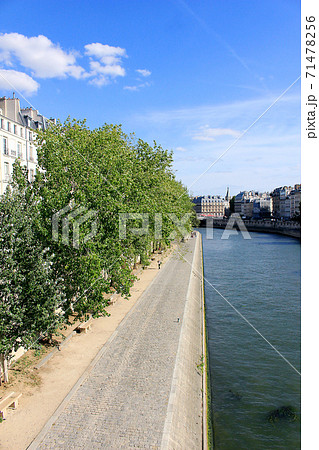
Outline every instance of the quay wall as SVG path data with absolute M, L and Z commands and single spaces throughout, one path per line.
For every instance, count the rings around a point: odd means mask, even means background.
M 202 255 L 202 243 L 200 233 L 196 233 L 196 243 L 194 251 L 192 265 L 179 343 L 170 395 L 161 448 L 163 450 L 179 449 L 184 450 L 207 449 L 207 426 L 206 381 L 205 376 L 206 372 L 205 361 L 206 346 L 205 337 L 202 276 L 203 272 Z
M 269 233 L 279 234 L 300 239 L 301 239 L 301 225 L 295 222 L 291 222 L 275 221 L 277 222 L 256 220 L 257 221 L 249 220 L 243 220 L 244 225 L 248 231 L 256 232 Z M 212 221 L 213 225 L 212 224 L 213 228 L 225 229 L 228 221 L 227 219 L 216 219 Z M 206 218 L 200 218 L 200 227 L 206 227 Z M 209 226 L 211 227 L 211 223 Z
M 207 449 L 208 422 L 207 417 L 206 341 L 205 335 L 202 249 L 201 234 L 197 232 L 176 247 L 173 253 L 130 311 L 125 317 L 28 448 L 33 449 L 53 448 L 57 449 L 74 448 L 153 448 L 169 450 L 184 450 Z

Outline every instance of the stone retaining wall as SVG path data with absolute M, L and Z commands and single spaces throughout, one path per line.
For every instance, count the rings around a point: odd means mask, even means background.
M 196 232 L 196 244 L 193 256 L 191 277 L 189 283 L 179 344 L 166 419 L 163 436 L 161 449 L 169 450 L 174 449 L 191 450 L 203 448 L 203 423 L 206 424 L 206 417 L 203 422 L 203 398 L 207 398 L 203 390 L 203 376 L 204 368 L 202 363 L 203 355 L 203 319 L 201 283 L 202 267 L 202 254 L 201 235 Z

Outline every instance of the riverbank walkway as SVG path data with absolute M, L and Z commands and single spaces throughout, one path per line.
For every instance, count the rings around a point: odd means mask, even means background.
M 176 358 L 180 345 L 180 338 L 191 274 L 191 268 L 197 237 L 180 244 L 176 252 L 159 271 L 156 277 L 101 350 L 91 365 L 77 383 L 28 449 L 131 449 L 135 448 L 156 449 L 164 448 L 165 434 L 169 428 L 168 418 L 172 409 L 177 406 L 172 404 L 174 380 L 176 373 Z M 194 405 L 184 405 L 194 409 L 196 418 L 189 448 L 201 448 L 202 431 L 201 400 L 199 393 Z M 181 448 L 177 442 L 175 448 Z M 200 374 L 196 374 L 200 381 Z

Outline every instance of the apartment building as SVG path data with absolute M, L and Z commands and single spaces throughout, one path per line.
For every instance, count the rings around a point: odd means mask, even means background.
M 259 194 L 261 195 L 253 201 L 253 218 L 259 219 L 260 218 L 268 218 L 272 217 L 273 207 L 273 199 L 270 195 L 270 194 L 266 192 L 266 193 Z
M 235 196 L 234 207 L 234 212 L 239 214 L 248 218 L 252 216 L 253 206 L 253 202 L 257 197 L 258 199 L 258 192 L 254 191 L 241 191 L 240 193 Z
M 301 190 L 301 185 L 297 183 L 294 187 L 288 186 L 279 187 L 273 190 L 271 194 L 273 201 L 273 216 L 276 218 L 290 219 L 296 215 L 300 214 Z
M 204 196 L 198 196 L 193 198 L 194 208 L 197 214 L 201 214 L 208 215 L 212 217 L 219 218 L 223 218 L 226 212 L 229 208 L 229 201 L 217 195 L 208 195 Z
M 0 196 L 5 191 L 11 179 L 13 170 L 13 164 L 18 157 L 22 165 L 26 167 L 28 171 L 28 177 L 30 182 L 33 180 L 37 169 L 36 130 L 46 129 L 51 120 L 45 118 L 36 110 L 32 108 L 21 108 L 19 99 L 14 96 L 11 98 L 1 97 L 0 100 Z
M 254 200 L 253 198 L 249 198 L 247 199 L 243 199 L 242 203 L 241 204 L 241 211 L 240 213 L 242 217 L 247 218 L 251 218 L 253 214 L 253 210 Z
M 272 196 L 273 200 L 273 217 L 278 219 L 282 218 L 286 218 L 290 217 L 290 201 L 285 202 L 287 201 L 286 200 L 293 188 L 290 186 L 284 186 L 276 188 L 272 191 L 270 195 Z
M 289 197 L 290 203 L 290 216 L 291 218 L 301 213 L 300 209 L 301 197 L 301 186 L 300 184 L 296 184 L 293 189 L 290 193 Z

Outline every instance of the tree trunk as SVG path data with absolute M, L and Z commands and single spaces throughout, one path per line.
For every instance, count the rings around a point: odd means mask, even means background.
M 8 361 L 5 355 L 1 354 L 0 357 L 1 370 L 3 374 L 3 379 L 4 383 L 7 383 L 9 381 L 8 368 Z

